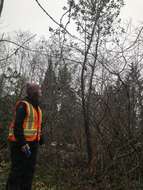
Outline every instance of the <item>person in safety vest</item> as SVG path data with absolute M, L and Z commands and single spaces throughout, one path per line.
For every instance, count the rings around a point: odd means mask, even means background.
M 33 83 L 29 83 L 26 85 L 26 89 L 27 97 L 17 102 L 15 108 L 14 118 L 9 127 L 8 142 L 9 140 L 10 144 L 11 168 L 9 176 L 7 182 L 6 186 L 6 190 L 31 190 L 32 186 L 32 181 L 34 173 L 36 161 L 38 145 L 41 144 L 41 130 L 42 116 L 42 112 L 39 106 L 39 99 L 41 95 L 41 90 L 39 85 Z

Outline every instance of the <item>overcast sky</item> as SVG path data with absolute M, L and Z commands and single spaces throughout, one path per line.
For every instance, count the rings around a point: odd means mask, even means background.
M 15 30 L 21 30 L 23 31 L 27 30 L 40 35 L 46 35 L 50 32 L 48 30 L 49 26 L 54 26 L 53 22 L 44 14 L 37 4 L 35 0 L 5 0 L 4 9 L 2 13 L 2 16 L 0 20 L 0 31 L 3 32 L 11 32 Z M 135 0 L 137 1 L 131 0 L 125 0 L 125 7 L 122 9 L 121 14 L 121 18 L 125 19 L 126 20 L 132 19 L 132 22 L 137 25 L 138 23 L 143 21 L 143 0 Z M 66 0 L 41 0 L 41 1 L 48 12 L 50 14 L 51 14 L 58 22 L 63 12 L 62 7 L 66 4 Z

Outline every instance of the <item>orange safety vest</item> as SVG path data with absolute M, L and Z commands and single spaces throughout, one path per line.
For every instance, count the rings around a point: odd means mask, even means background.
M 29 102 L 25 101 L 20 101 L 16 103 L 15 112 L 15 117 L 16 115 L 16 111 L 17 107 L 21 102 L 25 104 L 26 106 L 26 116 L 24 120 L 23 125 L 24 137 L 26 141 L 38 141 L 40 140 L 41 130 L 42 114 L 42 112 L 39 106 L 38 108 L 38 112 Z M 14 135 L 15 119 L 11 122 L 11 123 L 9 127 L 9 131 L 8 140 L 11 141 L 16 141 L 16 139 Z

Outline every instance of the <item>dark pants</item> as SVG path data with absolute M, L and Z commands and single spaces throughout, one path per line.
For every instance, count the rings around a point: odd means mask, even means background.
M 31 143 L 29 144 L 31 149 L 31 156 L 29 157 L 26 156 L 24 152 L 22 152 L 20 147 L 15 143 L 10 143 L 11 162 L 11 170 L 8 179 L 6 187 L 6 190 L 31 190 L 32 188 L 32 182 L 34 174 L 36 162 L 37 152 L 38 148 L 38 144 L 36 143 Z

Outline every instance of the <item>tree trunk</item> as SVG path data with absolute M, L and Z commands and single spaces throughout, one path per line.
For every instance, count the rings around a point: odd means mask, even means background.
M 84 124 L 86 139 L 86 146 L 87 150 L 86 148 L 88 157 L 88 163 L 90 163 L 92 158 L 92 154 L 91 141 L 91 135 L 89 125 L 89 119 L 87 117 L 86 112 L 84 112 Z

